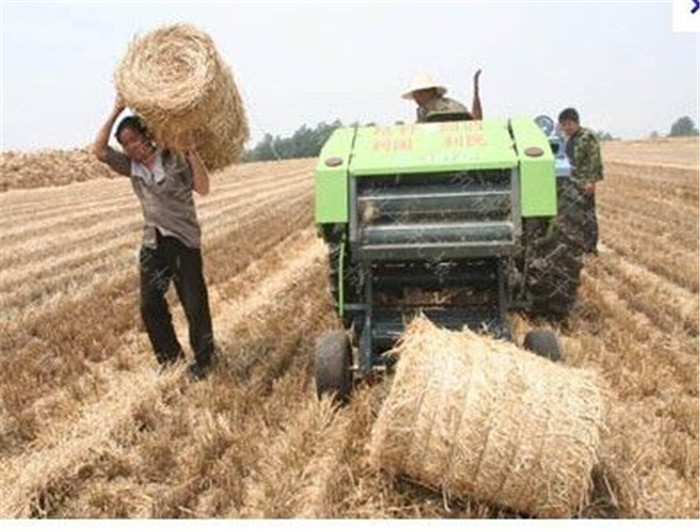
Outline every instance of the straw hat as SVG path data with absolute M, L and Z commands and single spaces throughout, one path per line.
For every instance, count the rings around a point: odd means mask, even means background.
M 411 87 L 401 97 L 405 99 L 413 99 L 412 95 L 414 91 L 426 89 L 435 88 L 440 96 L 444 95 L 448 91 L 445 87 L 436 82 L 428 73 L 421 73 L 414 77 Z

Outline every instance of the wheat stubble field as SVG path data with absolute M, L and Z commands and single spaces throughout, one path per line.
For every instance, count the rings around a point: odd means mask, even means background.
M 313 160 L 244 164 L 214 175 L 211 195 L 196 200 L 203 229 L 203 253 L 215 331 L 222 355 L 214 374 L 204 382 L 191 384 L 180 366 L 159 377 L 139 315 L 137 255 L 141 228 L 141 211 L 127 179 L 107 179 L 105 170 L 79 153 L 3 154 L 0 202 L 0 344 L 2 367 L 0 378 L 0 517 L 497 517 L 511 514 L 478 501 L 451 500 L 404 480 L 390 481 L 369 467 L 365 446 L 388 382 L 360 387 L 348 407 L 340 409 L 316 399 L 313 380 L 313 347 L 317 333 L 336 324 L 326 284 L 326 253 L 313 228 Z M 584 517 L 698 517 L 698 140 L 613 142 L 605 145 L 606 179 L 599 189 L 601 256 L 587 261 L 577 309 L 567 323 L 560 326 L 570 365 L 598 369 L 616 395 L 605 437 L 605 458 Z M 186 324 L 179 304 L 172 305 L 179 338 L 186 345 Z M 74 183 L 63 185 L 66 174 L 75 174 Z M 527 326 L 523 318 L 515 316 L 519 330 Z

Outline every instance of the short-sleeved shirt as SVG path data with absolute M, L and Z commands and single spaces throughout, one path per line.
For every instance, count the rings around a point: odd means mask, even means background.
M 417 122 L 426 122 L 433 115 L 457 113 L 469 113 L 468 109 L 458 101 L 442 96 L 430 100 L 426 104 L 422 105 L 417 108 Z
M 594 133 L 590 130 L 586 128 L 580 127 L 576 133 L 566 141 L 565 151 L 573 168 L 572 174 L 575 180 L 581 183 L 589 183 L 599 181 L 603 179 L 603 167 L 599 143 Z
M 123 153 L 108 147 L 106 162 L 113 170 L 122 175 L 130 176 L 132 187 L 141 204 L 144 220 L 143 245 L 155 249 L 157 245 L 156 229 L 163 235 L 175 237 L 190 248 L 199 248 L 201 244 L 201 231 L 197 218 L 193 195 L 193 174 L 189 162 L 179 160 L 167 151 L 159 151 L 155 154 L 156 159 L 153 171 L 142 163 L 130 158 Z

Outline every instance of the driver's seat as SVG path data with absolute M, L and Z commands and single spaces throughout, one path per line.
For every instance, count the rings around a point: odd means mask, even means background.
M 473 120 L 472 114 L 468 112 L 435 112 L 428 115 L 425 120 L 426 123 L 440 122 L 461 121 L 466 121 Z

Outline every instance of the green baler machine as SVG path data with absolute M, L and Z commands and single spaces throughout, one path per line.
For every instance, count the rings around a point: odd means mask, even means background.
M 401 334 L 406 320 L 420 311 L 443 327 L 458 329 L 467 326 L 504 338 L 512 338 L 507 313 L 512 310 L 560 318 L 568 315 L 575 301 L 581 266 L 581 224 L 577 190 L 566 172 L 556 171 L 555 158 L 561 140 L 547 135 L 534 120 L 527 118 L 475 121 L 454 119 L 449 121 L 389 126 L 348 127 L 337 129 L 322 149 L 315 172 L 315 221 L 329 249 L 330 286 L 344 329 L 325 333 L 317 342 L 316 379 L 318 394 L 333 393 L 347 399 L 355 379 L 392 368 L 393 360 L 388 352 Z M 550 331 L 534 330 L 526 336 L 525 347 L 554 359 L 562 357 L 560 342 Z

